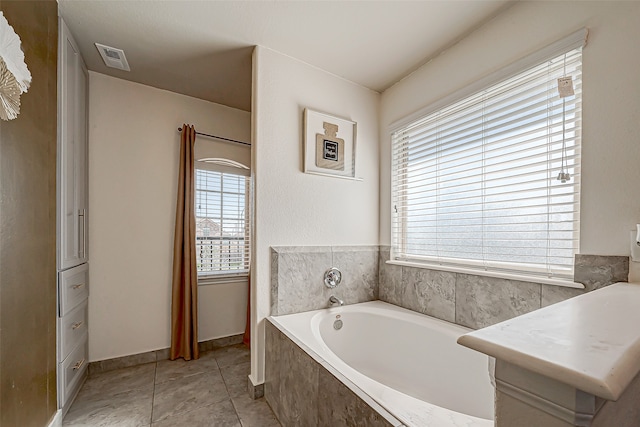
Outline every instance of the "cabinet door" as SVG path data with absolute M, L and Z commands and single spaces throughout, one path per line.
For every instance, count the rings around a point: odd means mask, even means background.
M 86 247 L 87 243 L 86 235 L 87 223 L 87 161 L 86 90 L 87 80 L 86 71 L 76 44 L 64 23 L 60 21 L 59 70 L 59 112 L 58 116 L 59 128 L 58 157 L 58 224 L 59 228 L 58 257 L 58 269 L 63 270 L 80 264 L 87 261 Z
M 88 154 L 88 72 L 81 57 L 78 55 L 78 62 L 79 66 L 76 73 L 76 88 L 77 86 L 76 109 L 77 157 L 77 175 L 76 180 L 77 198 L 79 218 L 78 221 L 79 263 L 88 262 Z

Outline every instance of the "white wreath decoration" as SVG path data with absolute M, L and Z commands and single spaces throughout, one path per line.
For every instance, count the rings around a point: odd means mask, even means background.
M 21 42 L 20 38 L 9 24 L 0 10 L 0 104 L 3 106 L 0 110 L 0 118 L 4 120 L 10 120 L 14 119 L 18 116 L 20 109 L 20 97 L 22 93 L 26 93 L 32 81 L 32 77 L 25 62 L 24 53 L 21 48 Z

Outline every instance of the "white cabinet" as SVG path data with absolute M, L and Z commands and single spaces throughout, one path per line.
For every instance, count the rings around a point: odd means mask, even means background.
M 87 300 L 89 293 L 89 271 L 88 264 L 86 263 L 79 266 L 58 273 L 58 296 L 59 316 L 63 317 L 70 313 L 73 309 Z
M 59 34 L 60 38 L 59 49 L 59 56 L 58 159 L 58 270 L 63 270 L 87 262 L 87 227 L 88 223 L 87 170 L 88 156 L 87 113 L 88 73 L 77 46 L 64 22 L 60 19 Z
M 83 339 L 88 334 L 87 323 L 87 301 L 86 301 L 77 307 L 68 314 L 58 319 L 58 328 L 60 339 L 60 344 L 58 347 L 58 360 L 64 361 L 72 351 Z
M 63 413 L 66 413 L 71 405 L 80 387 L 83 383 L 87 370 L 87 355 L 88 353 L 87 338 L 86 334 L 83 339 L 63 361 L 59 363 L 58 374 L 58 380 L 59 388 L 62 392 L 59 397 L 59 407 L 63 409 Z
M 89 290 L 88 273 L 88 265 L 86 263 L 58 273 L 58 290 L 59 312 L 57 327 L 58 369 L 58 394 L 59 406 L 65 414 L 87 375 L 88 335 L 88 294 Z
M 57 255 L 58 277 L 57 363 L 58 405 L 65 415 L 87 376 L 89 269 L 87 248 L 88 206 L 88 130 L 87 121 L 88 73 L 76 43 L 64 22 L 60 18 L 59 25 L 58 76 L 58 125 L 57 170 Z

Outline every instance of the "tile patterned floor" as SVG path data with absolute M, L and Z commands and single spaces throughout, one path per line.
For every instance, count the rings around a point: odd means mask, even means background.
M 247 388 L 247 376 L 250 370 L 249 351 L 241 344 L 202 353 L 200 359 L 187 362 L 181 359 L 174 361 L 168 360 L 100 373 L 92 376 L 87 380 L 63 421 L 63 427 L 183 427 L 276 427 L 280 425 L 263 398 L 256 400 L 249 399 Z

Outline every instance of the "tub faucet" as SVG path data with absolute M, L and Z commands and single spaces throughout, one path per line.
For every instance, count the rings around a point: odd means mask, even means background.
M 338 298 L 333 295 L 331 295 L 329 300 L 330 304 L 331 308 L 332 307 L 337 304 L 337 305 L 342 306 L 344 305 L 344 301 Z

